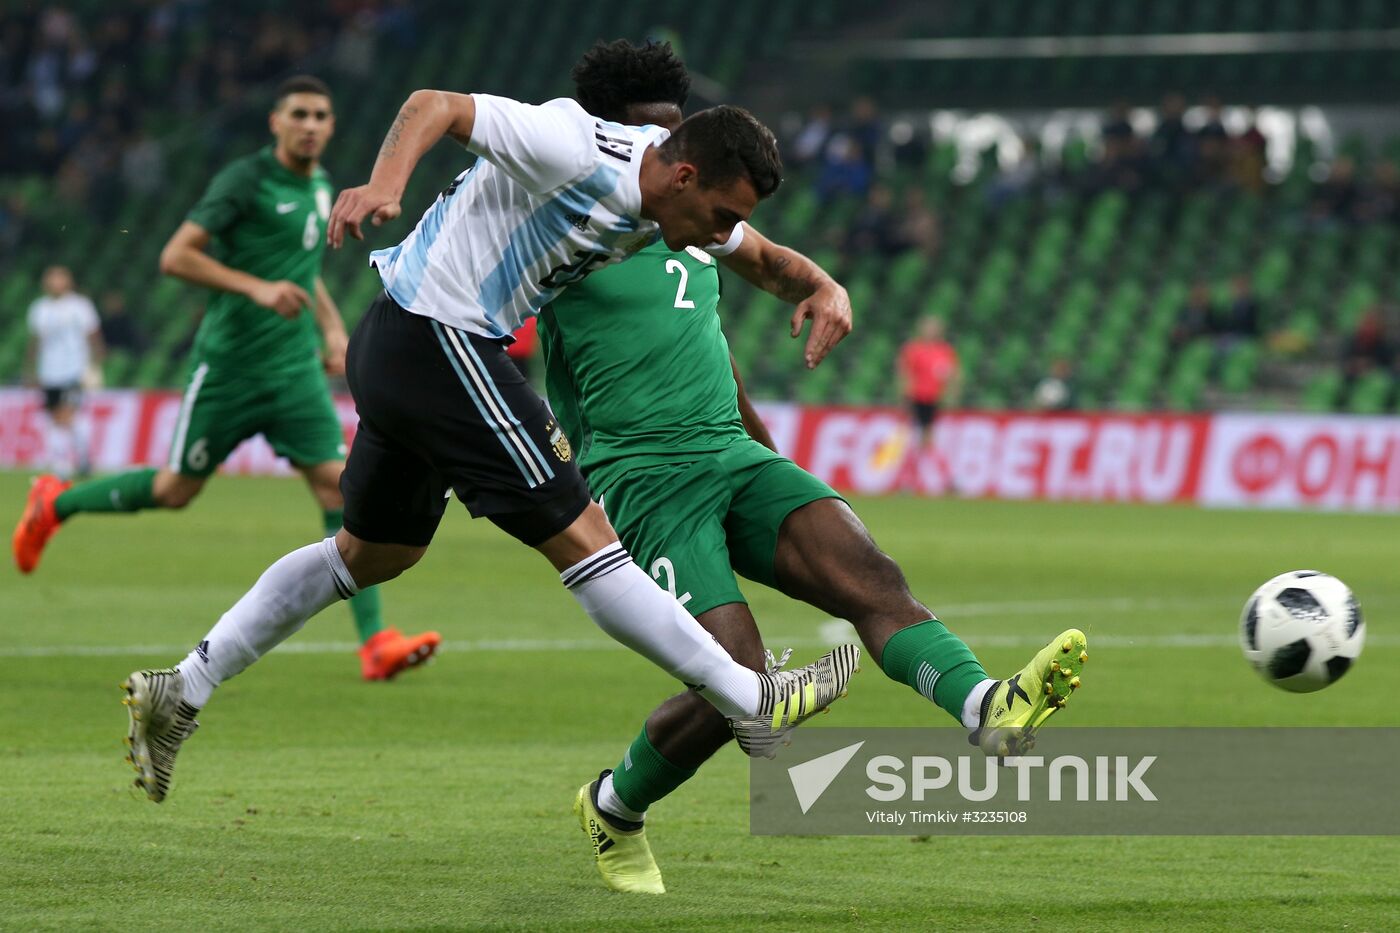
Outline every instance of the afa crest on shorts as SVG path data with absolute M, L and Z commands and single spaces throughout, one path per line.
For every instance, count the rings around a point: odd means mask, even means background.
M 566 463 L 570 462 L 573 456 L 572 448 L 569 440 L 557 423 L 552 420 L 547 423 L 546 428 L 552 448 L 561 462 Z

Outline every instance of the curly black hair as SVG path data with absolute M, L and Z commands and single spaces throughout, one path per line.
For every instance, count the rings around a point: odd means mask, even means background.
M 622 38 L 611 42 L 600 41 L 588 50 L 572 70 L 577 102 L 590 114 L 617 122 L 626 122 L 628 105 L 654 103 L 672 103 L 683 109 L 690 91 L 690 79 L 685 65 L 675 53 L 669 42 L 659 43 L 649 41 L 640 47 Z

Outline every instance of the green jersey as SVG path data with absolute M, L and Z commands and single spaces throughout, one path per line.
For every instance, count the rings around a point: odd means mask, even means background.
M 314 297 L 325 245 L 325 226 L 331 207 L 332 187 L 327 173 L 318 166 L 310 178 L 297 175 L 282 165 L 269 147 L 234 161 L 219 172 L 186 218 L 212 234 L 211 255 L 228 266 L 265 280 L 291 280 Z M 319 366 L 319 334 L 312 314 L 306 309 L 291 321 L 239 295 L 218 290 L 212 296 L 195 341 L 195 357 L 220 370 L 262 377 L 299 372 Z
M 720 282 L 714 257 L 696 248 L 674 253 L 659 242 L 622 263 L 595 272 L 564 290 L 539 316 L 539 331 L 546 361 L 548 398 L 561 426 L 577 448 L 580 466 L 587 472 L 596 491 L 606 487 L 611 467 L 626 458 L 629 467 L 721 450 L 746 437 L 737 405 L 737 389 L 718 313 Z

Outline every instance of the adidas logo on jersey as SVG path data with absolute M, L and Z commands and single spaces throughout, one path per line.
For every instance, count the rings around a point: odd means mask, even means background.
M 572 226 L 581 231 L 587 231 L 589 222 L 591 218 L 589 214 L 569 213 L 565 213 L 565 218 Z

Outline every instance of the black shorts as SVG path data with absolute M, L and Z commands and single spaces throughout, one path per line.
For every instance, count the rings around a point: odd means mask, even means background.
M 77 407 L 81 400 L 81 387 L 77 384 L 56 386 L 46 386 L 42 387 L 44 411 L 51 413 L 62 407 Z
M 909 404 L 911 412 L 916 423 L 921 430 L 928 430 L 936 419 L 940 405 L 936 402 L 923 402 L 910 400 Z
M 475 517 L 486 517 L 526 545 L 535 546 L 567 528 L 590 503 L 588 487 L 573 459 L 571 447 L 542 399 L 524 380 L 505 352 L 505 342 L 470 334 L 401 308 L 383 293 L 371 305 L 351 337 L 347 355 L 347 378 L 361 421 L 341 479 L 345 530 L 367 542 L 427 546 L 444 512 L 449 488 Z

